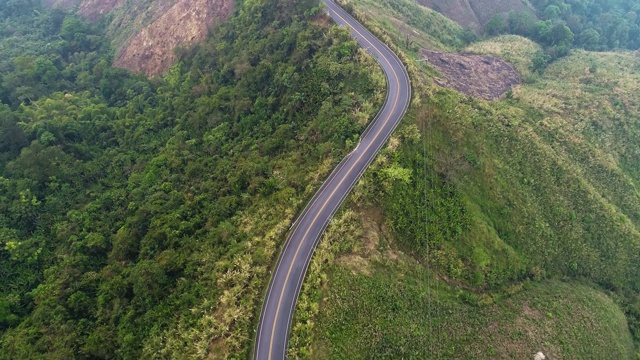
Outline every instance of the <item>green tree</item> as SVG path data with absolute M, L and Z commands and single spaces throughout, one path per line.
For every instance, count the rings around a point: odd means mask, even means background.
M 574 35 L 567 25 L 559 23 L 554 25 L 551 29 L 549 33 L 549 40 L 551 46 L 567 46 L 567 47 L 571 45 L 574 39 Z
M 546 19 L 550 19 L 551 20 L 559 18 L 561 14 L 561 12 L 560 8 L 556 5 L 550 5 L 545 9 L 544 14 Z
M 542 72 L 546 67 L 548 63 L 549 59 L 545 52 L 541 50 L 538 50 L 532 59 L 531 68 L 532 71 L 538 73 L 542 73 Z
M 490 35 L 496 35 L 503 34 L 508 30 L 507 23 L 503 16 L 498 15 L 494 15 L 485 26 L 485 31 Z
M 150 260 L 144 260 L 139 262 L 138 262 L 131 272 L 130 280 L 132 285 L 133 292 L 135 296 L 142 300 L 145 305 L 149 306 L 155 303 L 163 295 L 168 279 L 163 270 L 162 270 L 157 262 Z
M 17 124 L 17 119 L 8 106 L 0 104 L 0 164 L 18 154 L 19 150 L 28 145 L 28 141 L 25 135 L 21 129 Z M 7 153 L 4 155 L 1 153 Z
M 552 26 L 550 21 L 539 21 L 535 23 L 534 28 L 534 38 L 535 40 L 544 44 L 547 44 L 550 35 L 551 29 Z
M 514 12 L 510 12 L 507 20 L 508 24 L 509 32 L 523 36 L 530 37 L 534 36 L 534 31 L 535 21 L 529 13 L 525 12 L 516 13 Z
M 579 36 L 578 43 L 586 49 L 589 50 L 598 50 L 600 43 L 600 35 L 594 28 L 589 28 L 582 32 Z

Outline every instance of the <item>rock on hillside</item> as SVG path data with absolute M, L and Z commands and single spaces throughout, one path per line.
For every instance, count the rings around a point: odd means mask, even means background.
M 512 11 L 517 13 L 522 12 L 530 12 L 533 16 L 533 12 L 524 0 L 417 0 L 419 4 L 430 8 L 441 13 L 464 27 L 469 28 L 480 34 L 484 31 L 484 25 L 491 20 L 494 15 L 505 15 Z
M 233 2 L 228 0 L 178 0 L 170 9 L 135 35 L 124 49 L 119 54 L 115 62 L 116 66 L 125 68 L 137 72 L 143 72 L 150 76 L 158 75 L 167 70 L 175 61 L 174 49 L 178 46 L 189 45 L 201 41 L 206 37 L 208 29 L 218 21 L 225 21 L 233 12 Z
M 179 46 L 188 46 L 203 40 L 206 36 L 209 28 L 232 15 L 234 0 L 143 0 L 130 2 L 122 0 L 45 0 L 46 4 L 53 7 L 71 8 L 76 7 L 78 14 L 92 21 L 107 13 L 114 12 L 110 31 L 116 50 L 115 66 L 153 76 L 158 75 L 169 69 L 176 59 L 174 49 Z

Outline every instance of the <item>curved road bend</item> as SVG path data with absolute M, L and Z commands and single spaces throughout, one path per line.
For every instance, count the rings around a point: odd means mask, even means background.
M 410 80 L 404 66 L 394 53 L 341 8 L 331 0 L 323 0 L 326 5 L 326 10 L 336 23 L 342 26 L 348 26 L 359 44 L 375 55 L 386 76 L 388 91 L 383 107 L 362 136 L 358 145 L 334 170 L 296 221 L 292 231 L 283 249 L 271 279 L 263 305 L 257 332 L 254 357 L 258 360 L 281 360 L 285 358 L 288 342 L 289 331 L 294 309 L 310 259 L 320 237 L 331 218 L 403 117 L 409 104 L 411 96 Z

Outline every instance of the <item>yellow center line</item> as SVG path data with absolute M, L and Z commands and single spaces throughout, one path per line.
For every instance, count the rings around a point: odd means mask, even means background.
M 375 141 L 372 140 L 358 158 L 349 169 L 345 175 L 327 198 L 307 229 L 302 239 L 297 248 L 290 266 L 286 275 L 284 285 L 280 294 L 278 303 L 272 328 L 269 350 L 268 360 L 272 360 L 272 355 L 274 336 L 283 297 L 294 264 L 302 245 L 305 241 L 311 229 L 315 224 L 319 216 L 332 198 L 335 193 L 371 146 L 372 146 Z M 387 63 L 392 71 L 398 87 L 398 91 L 391 110 L 388 117 L 384 120 L 383 125 L 378 131 L 374 137 L 374 140 L 379 136 L 387 122 L 388 122 L 396 108 L 399 98 L 400 83 L 397 74 L 391 65 L 391 63 L 378 47 L 371 43 L 365 36 L 352 26 L 338 13 L 334 11 L 334 14 L 343 21 L 365 41 L 378 52 Z

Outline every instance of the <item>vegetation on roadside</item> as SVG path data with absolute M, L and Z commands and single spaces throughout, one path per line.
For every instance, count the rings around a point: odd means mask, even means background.
M 221 26 L 201 45 L 180 52 L 181 61 L 162 78 L 151 81 L 110 67 L 111 51 L 102 29 L 59 10 L 49 11 L 34 3 L 16 14 L 2 2 L 0 62 L 3 69 L 0 116 L 0 359 L 188 357 L 245 357 L 250 351 L 253 329 L 272 262 L 294 216 L 340 158 L 346 154 L 383 99 L 384 80 L 374 61 L 358 48 L 346 30 L 330 26 L 317 1 L 245 1 L 240 7 L 237 15 Z
M 384 35 L 389 37 L 395 45 L 400 45 L 407 50 L 415 52 L 424 47 L 453 51 L 461 48 L 477 38 L 472 32 L 463 30 L 459 25 L 434 11 L 419 5 L 414 1 L 408 0 L 389 1 L 355 0 L 340 0 L 340 4 L 360 21 L 366 22 L 369 29 L 374 31 L 378 28 L 384 31 Z M 382 35 L 376 32 L 376 36 Z
M 319 357 L 351 358 L 359 354 L 424 357 L 427 344 L 427 305 L 433 322 L 438 308 L 454 319 L 479 319 L 470 325 L 451 322 L 439 329 L 429 329 L 440 341 L 430 345 L 440 357 L 482 357 L 485 353 L 516 358 L 542 351 L 556 358 L 604 357 L 632 358 L 640 342 L 639 322 L 640 288 L 640 233 L 638 229 L 640 203 L 635 190 L 640 180 L 637 158 L 640 63 L 637 53 L 591 53 L 579 50 L 541 70 L 535 66 L 539 45 L 519 36 L 506 36 L 470 45 L 469 51 L 494 54 L 512 61 L 528 83 L 513 90 L 501 101 L 489 103 L 431 86 L 433 71 L 417 61 L 408 65 L 423 72 L 411 72 L 416 97 L 405 122 L 357 187 L 359 211 L 380 207 L 384 215 L 378 235 L 397 255 L 356 261 L 356 267 L 336 261 L 334 270 L 325 269 L 328 279 L 317 298 L 320 315 L 307 320 L 314 324 L 312 354 Z M 477 334 L 477 329 L 501 328 L 501 321 L 525 312 L 516 306 L 527 298 L 562 308 L 562 315 L 537 307 L 546 325 L 532 333 L 517 333 L 533 326 L 533 322 L 512 327 L 513 334 Z M 353 10 L 367 21 L 367 16 L 383 14 L 367 25 L 378 29 L 380 24 L 394 24 L 388 35 L 409 61 L 417 56 L 414 46 L 401 40 L 416 29 L 401 22 L 391 11 L 375 10 L 354 1 Z M 583 309 L 588 318 L 572 319 L 572 309 Z M 585 297 L 600 299 L 596 309 L 594 302 L 586 303 Z M 427 37 L 415 39 L 415 43 L 429 43 Z M 469 334 L 461 338 L 449 328 Z M 490 308 L 490 315 L 474 317 Z M 336 255 L 350 257 L 354 251 Z M 582 322 L 601 327 L 575 325 Z M 423 136 L 416 141 L 415 132 Z

